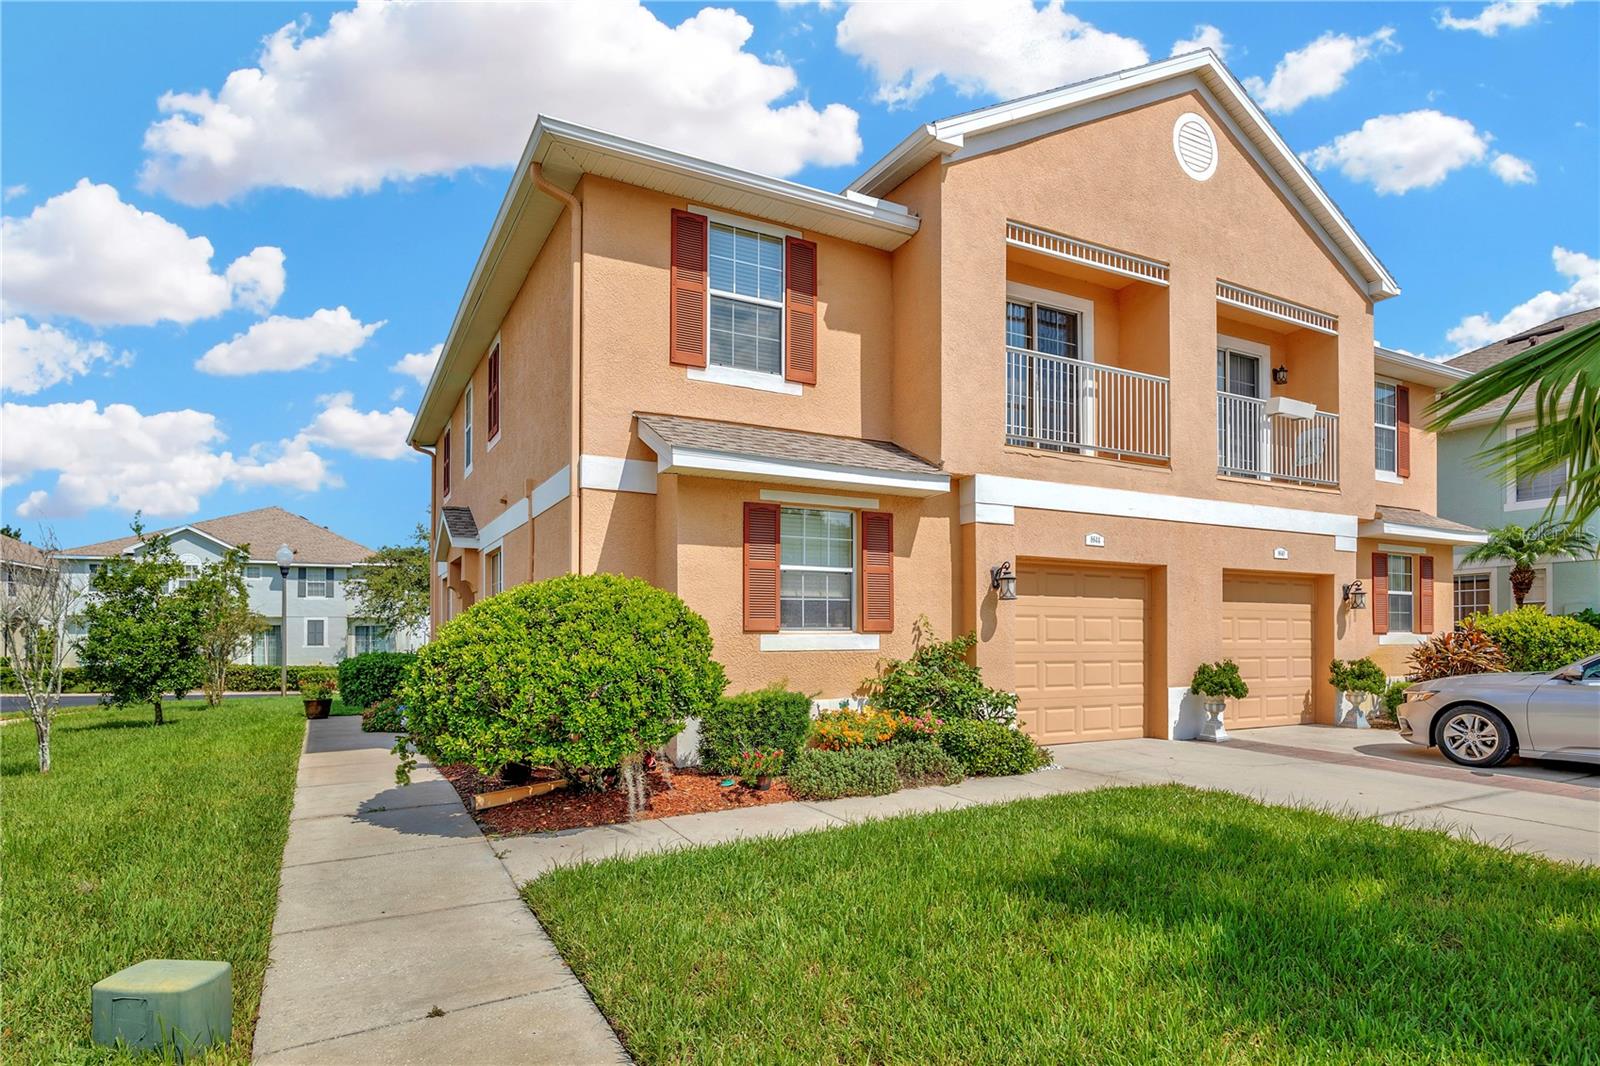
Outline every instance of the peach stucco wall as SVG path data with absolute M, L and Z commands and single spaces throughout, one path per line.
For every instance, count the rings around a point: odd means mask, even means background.
M 1436 514 L 1437 486 L 1437 436 L 1423 428 L 1427 421 L 1426 410 L 1437 394 L 1430 387 L 1401 379 L 1399 383 L 1410 389 L 1411 425 L 1409 435 L 1411 452 L 1410 475 L 1399 483 L 1376 481 L 1375 500 L 1378 505 L 1387 504 Z

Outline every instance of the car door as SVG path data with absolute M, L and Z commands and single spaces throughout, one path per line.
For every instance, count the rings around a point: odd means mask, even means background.
M 1578 678 L 1566 681 L 1554 674 L 1536 687 L 1528 703 L 1528 726 L 1533 748 L 1555 757 L 1565 754 L 1590 760 L 1600 760 L 1600 657 L 1577 664 Z

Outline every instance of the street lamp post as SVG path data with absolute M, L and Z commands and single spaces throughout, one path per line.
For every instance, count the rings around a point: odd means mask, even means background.
M 281 544 L 275 555 L 281 575 L 280 647 L 280 695 L 287 695 L 287 590 L 290 567 L 294 557 L 294 551 L 286 544 Z

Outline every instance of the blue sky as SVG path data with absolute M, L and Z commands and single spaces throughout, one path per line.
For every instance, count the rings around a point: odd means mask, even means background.
M 278 503 L 372 546 L 401 540 L 426 509 L 427 466 L 401 440 L 420 393 L 429 354 L 443 337 L 533 119 L 539 111 L 836 190 L 923 121 L 1206 44 L 1218 48 L 1399 281 L 1404 294 L 1377 307 L 1381 343 L 1443 357 L 1600 300 L 1600 77 L 1594 62 L 1600 4 L 1088 4 L 1034 3 L 698 5 L 599 0 L 583 5 L 366 7 L 288 4 L 4 4 L 0 62 L 0 183 L 4 189 L 3 519 L 35 537 L 44 524 L 67 546 L 122 534 L 135 508 L 159 525 Z

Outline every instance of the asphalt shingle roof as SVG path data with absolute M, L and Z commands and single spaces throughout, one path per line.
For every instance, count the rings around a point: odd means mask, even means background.
M 832 436 L 800 431 L 776 429 L 657 414 L 637 414 L 638 420 L 671 445 L 767 458 L 919 474 L 939 473 L 941 469 L 891 442 Z
M 1463 354 L 1446 361 L 1448 365 L 1472 372 L 1476 372 L 1526 352 L 1539 345 L 1555 338 L 1564 332 L 1600 320 L 1600 305 L 1557 318 L 1486 346 Z
M 1480 529 L 1421 511 L 1407 508 L 1384 505 L 1378 508 L 1376 518 L 1394 523 L 1451 532 L 1482 533 Z
M 46 554 L 34 546 L 4 534 L 0 534 L 0 559 L 7 563 L 30 567 L 43 567 L 47 561 Z
M 441 510 L 443 521 L 452 539 L 476 539 L 479 533 L 475 518 L 468 506 L 443 506 Z
M 272 506 L 221 517 L 194 521 L 156 531 L 169 534 L 183 528 L 194 528 L 229 546 L 250 545 L 252 560 L 271 562 L 279 544 L 288 544 L 295 552 L 297 564 L 345 565 L 363 562 L 373 554 L 373 550 L 279 507 Z M 115 556 L 137 543 L 137 537 L 127 536 L 61 551 L 64 556 L 96 558 Z

